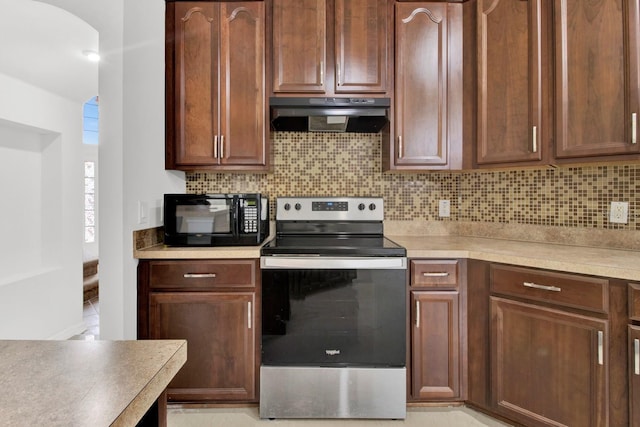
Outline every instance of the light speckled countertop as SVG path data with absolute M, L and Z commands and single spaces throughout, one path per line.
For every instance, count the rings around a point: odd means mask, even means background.
M 640 280 L 640 251 L 577 246 L 558 244 L 459 236 L 387 236 L 392 240 L 406 248 L 408 257 L 415 258 L 465 258 L 577 273 L 637 281 Z
M 411 236 L 403 235 L 388 235 L 389 238 L 407 249 L 407 256 L 411 258 L 465 258 L 585 274 L 629 280 L 640 281 L 640 251 L 579 246 L 551 243 L 529 242 L 525 241 L 477 237 L 430 235 Z M 136 250 L 134 256 L 140 259 L 206 259 L 259 258 L 261 247 L 180 248 L 158 245 L 146 249 Z
M 157 399 L 171 380 L 186 361 L 186 340 L 112 341 L 6 341 L 0 341 L 0 425 L 13 426 L 134 426 Z

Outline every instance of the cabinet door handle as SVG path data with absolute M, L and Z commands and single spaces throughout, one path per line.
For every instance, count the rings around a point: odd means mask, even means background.
M 603 331 L 598 331 L 598 364 L 603 366 L 604 362 L 604 335 Z
M 637 113 L 632 113 L 632 116 L 631 121 L 632 119 L 631 128 L 631 143 L 633 144 L 637 144 Z
M 636 375 L 640 375 L 640 340 L 638 339 L 634 339 L 634 374 Z
M 247 303 L 248 315 L 247 313 L 248 325 L 248 329 L 252 329 L 252 305 L 251 301 L 248 301 Z
M 183 276 L 185 278 L 214 278 L 216 277 L 216 273 L 184 273 Z
M 556 292 L 560 292 L 561 288 L 554 286 L 542 285 L 531 282 L 523 282 L 523 286 L 527 287 L 532 288 L 550 291 Z
M 398 158 L 401 159 L 404 157 L 403 150 L 403 145 L 402 136 L 398 136 Z
M 214 138 L 214 158 L 218 159 L 218 135 L 215 135 Z
M 220 138 L 220 158 L 223 159 L 224 157 L 224 139 L 225 139 L 224 135 L 221 135 Z
M 537 153 L 537 126 L 533 126 L 532 129 L 532 151 L 533 153 Z
M 320 66 L 320 85 L 323 86 L 324 86 L 324 61 L 320 61 L 319 68 Z
M 448 277 L 450 273 L 446 272 L 424 272 L 423 275 L 425 277 Z
M 420 326 L 420 301 L 416 301 L 416 328 L 419 328 Z
M 340 86 L 342 85 L 341 76 L 341 69 L 339 61 L 337 64 L 337 85 Z

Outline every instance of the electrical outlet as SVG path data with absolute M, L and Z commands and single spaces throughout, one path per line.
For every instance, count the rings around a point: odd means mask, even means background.
M 448 200 L 439 200 L 439 217 L 450 217 L 450 201 Z
M 626 224 L 628 221 L 628 202 L 611 202 L 609 222 L 614 223 L 619 223 Z

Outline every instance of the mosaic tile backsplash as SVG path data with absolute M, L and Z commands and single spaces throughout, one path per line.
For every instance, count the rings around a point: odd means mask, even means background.
M 250 192 L 261 192 L 268 195 L 272 201 L 281 196 L 383 196 L 385 203 L 385 219 L 397 221 L 421 220 L 434 221 L 457 221 L 624 230 L 640 231 L 640 220 L 637 213 L 640 206 L 640 164 L 630 164 L 488 171 L 404 173 L 382 173 L 381 168 L 381 142 L 378 134 L 344 134 L 272 132 L 273 162 L 272 172 L 264 174 L 214 173 L 194 172 L 187 174 L 187 193 Z M 610 201 L 629 201 L 629 224 L 615 224 L 608 221 Z M 451 218 L 438 218 L 438 202 L 441 198 L 451 201 Z M 271 207 L 271 219 L 275 218 L 273 201 Z

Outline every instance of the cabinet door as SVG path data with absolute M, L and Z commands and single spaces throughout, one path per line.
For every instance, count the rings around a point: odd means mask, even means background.
M 556 119 L 556 158 L 567 158 L 614 155 L 639 152 L 636 133 L 639 95 L 638 74 L 638 41 L 639 21 L 638 0 L 605 0 L 597 1 L 571 0 L 554 0 L 555 64 L 556 99 L 555 103 Z
M 176 165 L 210 165 L 218 162 L 217 147 L 214 140 L 218 127 L 218 21 L 218 8 L 215 3 L 199 2 L 168 3 L 168 8 L 175 8 L 173 28 L 173 41 L 169 32 L 167 44 L 173 44 L 174 50 L 173 79 L 168 71 L 169 87 L 173 83 L 173 105 L 167 105 L 167 121 L 175 121 L 174 127 L 167 131 L 167 166 L 172 167 Z
M 221 165 L 266 165 L 266 116 L 267 110 L 264 81 L 265 69 L 265 7 L 263 1 L 246 2 L 220 3 L 220 129 L 220 151 L 219 156 Z
M 273 0 L 273 92 L 309 92 L 324 93 L 326 89 L 325 82 L 325 73 L 327 49 L 326 36 L 326 0 Z
M 433 291 L 412 291 L 411 296 L 412 318 L 411 338 L 412 348 L 411 375 L 411 394 L 413 399 L 420 400 L 448 400 L 460 398 L 460 359 L 459 296 L 458 292 Z
M 629 351 L 629 384 L 630 388 L 629 392 L 630 414 L 630 426 L 640 426 L 640 327 L 629 325 L 628 331 Z
M 525 425 L 546 426 L 607 426 L 608 391 L 606 383 L 608 352 L 608 321 L 498 298 L 491 296 L 491 398 L 494 411 Z
M 396 3 L 395 27 L 396 35 L 396 56 L 395 123 L 395 165 L 429 166 L 444 167 L 448 164 L 447 122 L 448 33 L 447 3 Z
M 521 1 L 507 0 L 478 0 L 478 106 L 477 161 L 478 165 L 518 162 L 541 161 L 551 124 L 542 121 L 543 102 L 549 102 L 546 88 L 548 77 L 545 67 L 549 63 L 543 55 L 549 55 L 546 48 L 547 24 L 542 0 Z
M 358 92 L 383 93 L 387 91 L 389 55 L 389 49 L 392 42 L 389 20 L 390 12 L 387 0 L 335 0 L 335 93 L 341 93 Z
M 254 326 L 255 312 L 255 294 L 248 292 L 219 293 L 201 292 L 159 292 L 150 294 L 149 299 L 150 339 L 186 339 L 188 344 L 188 360 L 168 386 L 168 400 L 191 401 L 209 401 L 213 400 L 236 401 L 254 400 L 256 396 L 255 345 L 256 331 Z

